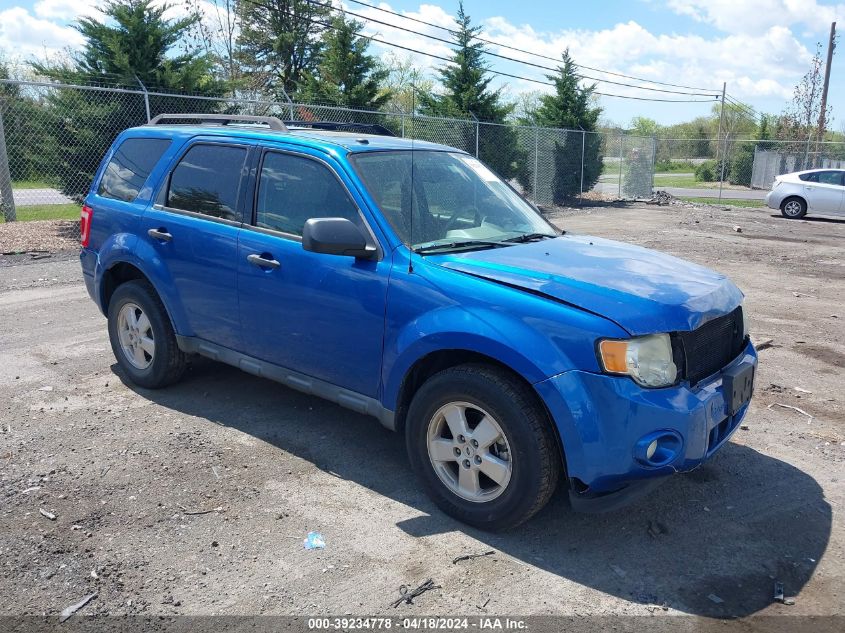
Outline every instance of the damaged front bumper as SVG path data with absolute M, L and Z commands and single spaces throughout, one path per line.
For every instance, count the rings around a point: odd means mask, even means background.
M 750 342 L 734 361 L 720 372 L 692 387 L 687 384 L 657 389 L 642 388 L 631 379 L 579 371 L 566 372 L 534 385 L 548 406 L 560 433 L 573 508 L 585 511 L 605 511 L 620 507 L 647 493 L 671 474 L 692 470 L 710 457 L 730 438 L 747 412 L 748 400 L 731 413 L 731 394 L 725 393 L 731 377 L 749 367 L 748 375 L 756 371 L 757 355 Z

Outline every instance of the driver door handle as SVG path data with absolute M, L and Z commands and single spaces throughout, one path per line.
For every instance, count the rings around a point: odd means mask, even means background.
M 149 229 L 147 234 L 154 239 L 166 242 L 172 241 L 173 236 L 163 228 L 161 227 L 158 229 Z
M 251 264 L 258 267 L 269 268 L 276 269 L 280 267 L 280 263 L 278 260 L 265 258 L 261 255 L 253 253 L 247 256 L 247 261 Z

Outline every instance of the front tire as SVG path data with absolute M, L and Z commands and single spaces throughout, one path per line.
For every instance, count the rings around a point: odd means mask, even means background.
M 796 197 L 791 197 L 784 200 L 781 205 L 781 212 L 783 216 L 789 219 L 798 219 L 804 217 L 807 212 L 807 203 L 803 199 Z
M 187 357 L 178 347 L 173 329 L 163 304 L 150 284 L 142 280 L 133 280 L 119 286 L 110 299 L 108 312 L 108 331 L 113 352 L 120 367 L 133 382 L 141 387 L 153 389 L 164 387 L 177 382 L 183 374 L 187 363 Z
M 556 444 L 545 411 L 529 388 L 507 371 L 487 365 L 471 364 L 443 370 L 426 381 L 414 396 L 408 414 L 406 430 L 406 445 L 412 467 L 433 500 L 444 512 L 461 521 L 481 529 L 498 530 L 511 528 L 529 519 L 548 502 L 560 478 L 560 461 Z

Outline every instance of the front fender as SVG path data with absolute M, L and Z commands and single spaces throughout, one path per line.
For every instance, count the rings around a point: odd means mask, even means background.
M 420 319 L 408 325 L 396 340 L 397 346 L 390 355 L 390 360 L 385 354 L 385 375 L 383 403 L 386 409 L 395 410 L 403 380 L 410 370 L 418 361 L 432 353 L 444 350 L 457 350 L 482 354 L 491 358 L 514 370 L 529 382 L 534 383 L 544 379 L 543 371 L 529 358 L 518 352 L 501 340 L 500 334 L 489 327 L 477 327 L 474 331 L 442 330 L 438 331 L 430 327 L 432 322 L 445 315 L 439 314 Z
M 185 336 L 193 336 L 185 312 L 177 294 L 170 291 L 174 286 L 170 272 L 151 245 L 135 235 L 127 233 L 118 233 L 108 238 L 102 245 L 99 251 L 94 274 L 94 290 L 101 311 L 107 315 L 104 278 L 106 272 L 118 264 L 127 263 L 140 270 L 156 291 L 165 307 L 176 333 Z

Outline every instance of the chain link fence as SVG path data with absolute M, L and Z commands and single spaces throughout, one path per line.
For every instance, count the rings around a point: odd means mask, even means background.
M 810 169 L 845 169 L 845 142 L 817 142 L 812 138 L 796 141 L 733 138 L 729 135 L 723 138 L 713 139 L 704 137 L 688 139 L 655 139 L 655 166 L 653 186 L 655 190 L 666 190 L 677 196 L 696 200 L 739 201 L 748 206 L 761 206 L 776 177 L 780 175 Z
M 368 111 L 342 107 L 240 98 L 204 97 L 91 86 L 76 86 L 34 81 L 0 80 L 0 217 L 4 222 L 34 220 L 78 220 L 80 203 L 105 152 L 121 130 L 143 124 L 160 113 L 218 113 L 272 115 L 288 121 L 323 121 L 381 125 L 400 137 L 429 141 L 455 147 L 477 156 L 538 205 L 553 206 L 593 201 L 650 198 L 655 190 L 664 190 L 678 197 L 707 200 L 743 199 L 760 204 L 776 175 L 803 169 L 845 167 L 845 143 L 789 142 L 706 137 L 673 139 L 634 136 L 618 132 L 593 132 L 479 122 L 475 120 L 423 116 L 397 111 Z

